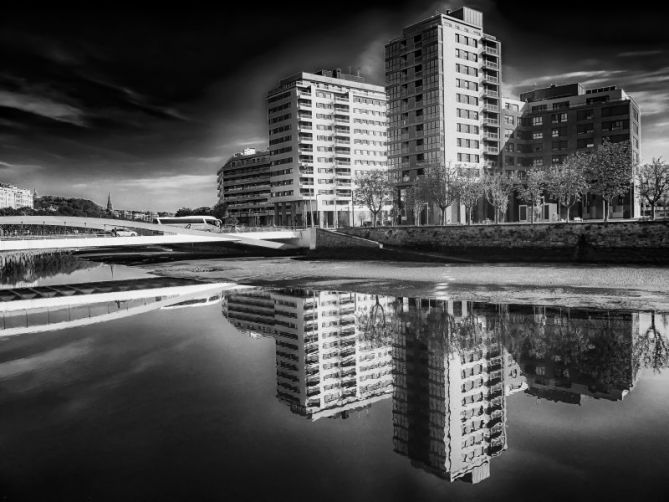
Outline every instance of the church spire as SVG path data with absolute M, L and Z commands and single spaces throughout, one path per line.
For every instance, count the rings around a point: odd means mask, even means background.
M 113 208 L 111 200 L 111 195 L 109 192 L 108 197 L 107 206 L 106 208 L 107 212 L 112 212 L 113 210 Z

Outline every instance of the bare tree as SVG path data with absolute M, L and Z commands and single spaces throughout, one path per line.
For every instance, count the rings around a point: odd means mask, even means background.
M 559 205 L 567 208 L 567 222 L 570 222 L 570 212 L 572 207 L 578 202 L 582 200 L 589 187 L 585 175 L 585 171 L 587 167 L 590 156 L 581 152 L 577 152 L 568 156 L 561 165 L 552 167 L 548 174 L 546 181 L 546 190 L 549 195 L 557 200 Z
M 656 217 L 656 207 L 658 203 L 664 199 L 669 192 L 669 164 L 663 163 L 661 158 L 653 159 L 651 163 L 642 165 L 637 168 L 635 177 L 639 185 L 639 195 L 646 200 L 651 207 L 651 216 L 654 221 Z
M 482 179 L 485 195 L 488 201 L 495 208 L 495 223 L 499 223 L 503 219 L 507 209 L 510 197 L 513 192 L 517 182 L 516 178 L 511 176 L 506 176 L 501 173 L 485 174 Z
M 421 190 L 427 202 L 437 205 L 441 211 L 441 216 L 440 220 L 442 225 L 446 225 L 446 211 L 457 199 L 456 181 L 457 177 L 457 170 L 449 164 L 436 164 L 427 168 L 420 182 Z
M 431 196 L 428 181 L 424 176 L 418 176 L 413 185 L 407 189 L 406 194 L 407 199 L 406 202 L 407 206 L 412 207 L 414 218 L 414 224 L 420 227 L 420 215 L 421 209 L 425 204 L 429 202 Z
M 480 199 L 484 194 L 484 189 L 479 172 L 473 172 L 470 170 L 458 173 L 458 177 L 455 181 L 456 192 L 459 200 L 465 207 L 467 215 L 467 222 L 470 226 L 472 222 L 472 208 Z
M 604 202 L 604 221 L 608 221 L 611 205 L 614 198 L 625 195 L 630 189 L 634 171 L 631 151 L 629 141 L 614 143 L 605 140 L 590 156 L 586 176 L 592 192 L 600 195 Z
M 393 186 L 386 171 L 375 170 L 365 171 L 355 176 L 355 188 L 353 194 L 353 203 L 366 206 L 372 214 L 372 225 L 376 227 L 378 213 L 382 210 L 384 206 L 390 203 L 392 194 Z
M 531 206 L 530 217 L 531 224 L 534 224 L 534 217 L 535 209 L 541 205 L 541 200 L 545 187 L 546 172 L 540 169 L 534 168 L 528 171 L 525 178 L 518 183 L 517 188 L 518 195 L 521 200 Z

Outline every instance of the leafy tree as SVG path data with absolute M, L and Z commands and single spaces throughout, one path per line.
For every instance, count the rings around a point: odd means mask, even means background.
M 366 206 L 372 214 L 372 222 L 374 227 L 376 227 L 377 217 L 385 205 L 391 203 L 393 186 L 390 180 L 387 172 L 380 170 L 365 171 L 355 176 L 355 188 L 353 194 L 353 200 L 354 204 Z
M 501 173 L 485 174 L 482 179 L 485 197 L 495 209 L 495 223 L 499 223 L 503 218 L 506 213 L 510 197 L 513 192 L 517 182 L 515 177 L 506 176 Z
M 471 225 L 472 221 L 472 208 L 484 194 L 484 187 L 478 171 L 467 170 L 459 173 L 455 182 L 455 189 L 459 200 L 465 207 L 468 225 Z
M 218 202 L 211 210 L 211 215 L 219 219 L 223 220 L 227 217 L 228 213 L 228 204 L 225 202 Z
M 183 208 L 178 209 L 175 214 L 175 217 L 180 217 L 189 216 L 193 214 L 194 214 L 192 209 L 190 208 L 183 207 Z
M 661 158 L 653 159 L 651 163 L 642 165 L 637 168 L 635 176 L 639 186 L 639 195 L 646 200 L 651 207 L 652 211 L 651 216 L 654 221 L 656 214 L 656 207 L 659 202 L 664 199 L 669 192 L 669 164 L 663 163 Z
M 603 144 L 590 155 L 588 168 L 586 172 L 586 176 L 592 192 L 601 196 L 604 201 L 604 221 L 608 221 L 611 204 L 614 198 L 625 195 L 629 191 L 633 175 L 633 164 L 629 141 L 614 143 L 604 140 Z
M 531 206 L 530 217 L 531 224 L 534 224 L 534 219 L 535 209 L 541 205 L 541 199 L 545 186 L 545 171 L 536 168 L 528 170 L 525 178 L 519 182 L 517 190 L 519 198 L 524 202 Z
M 588 165 L 589 155 L 581 152 L 577 152 L 568 156 L 561 165 L 553 167 L 548 173 L 546 184 L 546 190 L 550 196 L 557 200 L 559 205 L 567 208 L 567 222 L 570 222 L 570 213 L 572 206 L 581 201 L 589 186 L 585 176 L 585 171 Z
M 33 212 L 28 208 L 20 208 L 18 214 L 45 214 L 71 216 L 92 217 L 98 217 L 103 218 L 108 217 L 108 213 L 100 206 L 90 200 L 78 198 L 68 198 L 53 196 L 44 196 L 35 199 Z
M 202 206 L 193 210 L 192 214 L 195 215 L 207 216 L 211 216 L 211 208 L 207 206 Z

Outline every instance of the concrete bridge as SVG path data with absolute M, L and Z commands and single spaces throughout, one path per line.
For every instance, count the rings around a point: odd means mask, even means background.
M 242 245 L 260 247 L 279 250 L 288 250 L 308 247 L 313 229 L 254 231 L 248 232 L 210 232 L 144 222 L 98 218 L 55 216 L 0 216 L 0 229 L 7 225 L 18 225 L 26 228 L 65 227 L 72 230 L 72 234 L 62 235 L 10 235 L 3 233 L 0 237 L 0 251 L 10 251 L 44 249 L 73 249 L 127 246 L 167 245 L 171 244 L 227 242 Z M 138 236 L 113 236 L 109 233 L 115 228 L 137 231 Z M 85 232 L 77 233 L 82 228 Z

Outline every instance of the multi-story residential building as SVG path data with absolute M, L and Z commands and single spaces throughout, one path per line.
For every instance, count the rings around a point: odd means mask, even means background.
M 612 142 L 630 141 L 633 163 L 640 162 L 640 114 L 638 105 L 625 91 L 614 86 L 586 89 L 578 83 L 536 89 L 521 94 L 520 101 L 506 99 L 504 111 L 504 143 L 501 161 L 504 170 L 523 172 L 533 167 L 547 167 L 561 164 L 569 154 L 579 151 L 589 151 L 595 149 L 605 138 Z M 613 217 L 633 218 L 640 216 L 640 200 L 632 185 L 629 194 L 618 199 L 613 206 Z M 602 198 L 589 193 L 583 204 L 575 209 L 576 215 L 586 218 L 603 218 Z M 530 218 L 521 205 L 518 218 L 522 221 Z M 544 211 L 539 217 L 546 219 L 550 212 Z M 561 216 L 553 211 L 553 220 Z M 520 109 L 521 117 L 517 116 Z
M 24 207 L 29 208 L 34 208 L 34 194 L 32 190 L 28 189 L 23 189 L 10 184 L 0 183 L 0 208 L 20 208 Z
M 527 393 L 548 400 L 579 404 L 584 396 L 614 401 L 623 399 L 634 387 L 638 378 L 640 366 L 639 339 L 651 324 L 648 314 L 633 312 L 614 312 L 580 309 L 569 309 L 532 306 L 508 305 L 500 322 L 498 312 L 493 312 L 488 321 L 490 325 L 501 322 L 505 325 L 503 331 L 513 334 L 506 339 L 517 351 L 514 355 L 528 386 Z
M 218 201 L 226 203 L 229 216 L 237 219 L 239 223 L 251 226 L 259 226 L 271 224 L 274 220 L 274 206 L 270 199 L 270 160 L 268 151 L 257 151 L 253 148 L 246 148 L 241 152 L 234 154 L 218 171 Z
M 403 312 L 397 314 L 400 321 L 399 331 L 393 342 L 394 385 L 393 400 L 394 451 L 411 458 L 413 465 L 451 481 L 461 479 L 475 483 L 490 477 L 490 460 L 507 449 L 506 429 L 506 395 L 526 388 L 518 368 L 506 352 L 497 334 L 486 328 L 486 317 L 477 314 L 472 303 L 448 300 L 403 299 Z
M 315 223 L 321 226 L 333 227 L 357 224 L 370 219 L 367 208 L 353 205 L 352 193 L 356 173 L 376 169 L 387 170 L 387 136 L 386 95 L 384 87 L 365 83 L 361 76 L 344 74 L 339 70 L 323 70 L 316 73 L 300 73 L 285 79 L 267 94 L 271 191 L 270 201 L 274 206 L 274 223 L 278 225 L 303 225 Z
M 372 334 L 375 322 L 389 312 L 391 300 L 385 297 L 381 302 L 375 295 L 330 291 L 314 291 L 298 289 L 286 289 L 267 292 L 263 291 L 243 292 L 231 295 L 224 301 L 223 314 L 239 330 L 252 337 L 272 336 L 276 342 L 277 397 L 289 406 L 292 411 L 313 420 L 325 417 L 342 416 L 390 396 L 392 389 L 392 360 L 390 338 L 378 337 Z
M 439 211 L 434 208 L 422 210 L 417 219 L 407 201 L 407 190 L 428 166 L 443 164 L 463 170 L 470 169 L 477 173 L 484 167 L 493 168 L 497 166 L 500 143 L 500 105 L 502 76 L 501 43 L 483 30 L 483 16 L 481 12 L 465 7 L 439 14 L 405 28 L 401 37 L 391 41 L 386 46 L 386 82 L 389 104 L 389 167 L 394 174 L 397 185 L 397 198 L 406 215 L 402 222 L 424 221 L 431 215 L 430 221 L 437 222 Z M 456 204 L 448 209 L 447 218 L 451 222 L 465 222 L 464 209 Z

